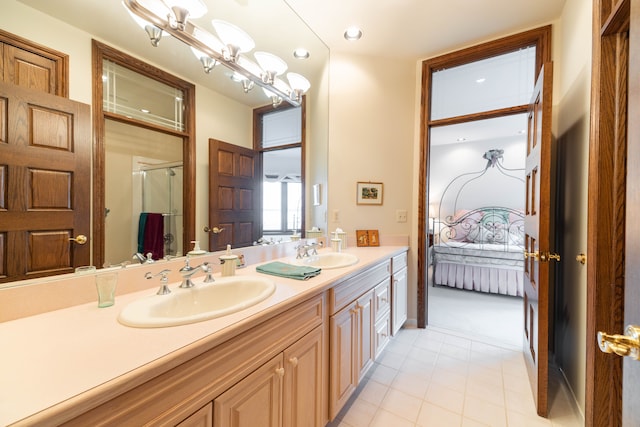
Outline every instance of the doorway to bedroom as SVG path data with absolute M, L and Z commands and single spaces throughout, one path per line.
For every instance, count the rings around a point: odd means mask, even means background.
M 523 339 L 523 259 L 527 109 L 545 48 L 543 40 L 549 28 L 542 28 L 428 60 L 423 67 L 423 86 L 429 93 L 425 113 L 424 188 L 420 196 L 425 216 L 420 234 L 425 243 L 419 267 L 419 302 L 424 298 L 424 306 L 419 308 L 418 324 L 422 327 L 420 315 L 424 314 L 424 324 L 521 351 Z

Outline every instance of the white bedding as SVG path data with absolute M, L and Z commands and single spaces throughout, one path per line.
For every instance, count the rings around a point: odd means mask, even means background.
M 499 244 L 482 244 L 450 241 L 445 244 L 433 246 L 434 276 L 434 285 L 441 285 L 463 289 L 521 297 L 523 293 L 524 268 L 523 250 L 522 246 Z

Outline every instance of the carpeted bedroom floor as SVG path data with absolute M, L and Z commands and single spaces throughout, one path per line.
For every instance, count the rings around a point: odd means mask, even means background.
M 523 338 L 522 334 L 523 304 L 522 298 L 476 292 L 438 286 L 428 286 L 428 324 L 433 327 L 452 330 L 467 335 L 471 338 L 511 349 L 521 349 Z

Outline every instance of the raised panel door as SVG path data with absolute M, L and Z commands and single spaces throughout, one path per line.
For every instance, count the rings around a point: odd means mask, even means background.
M 358 381 L 358 374 L 356 370 L 356 361 L 358 357 L 358 312 L 355 301 L 338 312 L 330 318 L 330 382 L 329 405 L 330 419 L 334 418 L 347 401 L 354 391 Z
M 392 288 L 392 302 L 391 321 L 392 335 L 396 335 L 407 319 L 407 298 L 408 290 L 407 267 L 393 273 Z
M 177 425 L 176 427 L 213 427 L 213 404 L 209 403 Z
M 285 372 L 283 420 L 284 427 L 323 427 L 326 416 L 326 384 L 324 372 L 324 335 L 322 325 L 318 327 L 291 346 L 284 353 Z
M 282 423 L 283 379 L 285 370 L 283 364 L 283 355 L 280 353 L 214 400 L 214 427 L 280 427 Z
M 358 320 L 358 326 L 357 330 L 358 338 L 358 355 L 357 362 L 358 382 L 361 380 L 373 364 L 375 353 L 375 346 L 374 339 L 375 329 L 374 290 L 371 290 L 359 298 L 356 305 Z

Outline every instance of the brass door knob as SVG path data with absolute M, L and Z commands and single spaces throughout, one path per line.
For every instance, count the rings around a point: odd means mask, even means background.
M 628 325 L 625 330 L 625 335 L 610 335 L 604 332 L 599 331 L 597 335 L 597 339 L 600 350 L 605 353 L 614 353 L 620 356 L 627 356 L 640 361 L 640 326 Z
M 87 241 L 88 240 L 86 236 L 82 234 L 72 238 L 69 238 L 69 240 L 81 245 L 84 245 Z
M 525 249 L 524 254 L 524 258 L 526 259 L 530 257 L 535 259 L 538 260 L 540 255 L 538 251 L 532 252 L 527 252 Z
M 543 251 L 540 255 L 540 261 L 543 262 L 548 262 L 552 260 L 558 261 L 559 263 L 560 259 L 560 255 L 556 253 L 544 252 Z
M 222 232 L 225 229 L 223 228 L 215 227 L 211 228 L 207 226 L 205 226 L 203 230 L 205 231 L 203 232 L 210 232 L 214 234 L 218 234 Z
M 581 253 L 576 256 L 576 261 L 583 265 L 586 264 L 586 254 L 582 253 Z

